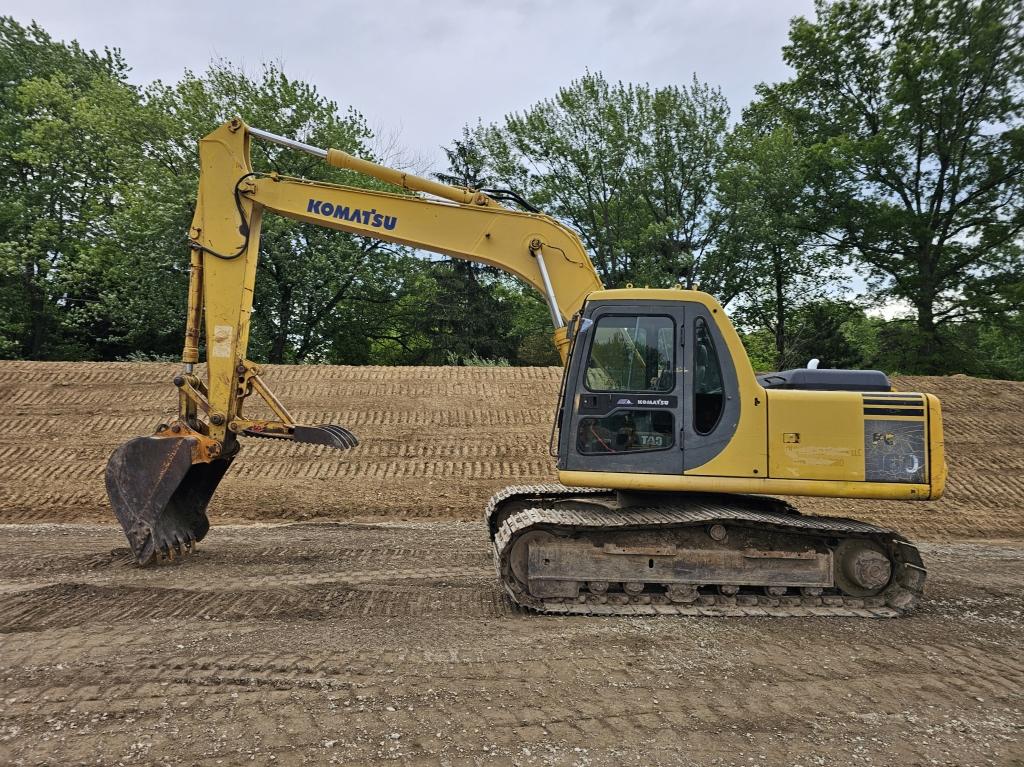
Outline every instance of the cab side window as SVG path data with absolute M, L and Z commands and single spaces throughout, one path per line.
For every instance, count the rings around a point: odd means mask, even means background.
M 698 318 L 694 324 L 693 373 L 693 428 L 698 434 L 705 435 L 714 430 L 720 420 L 724 407 L 723 374 L 717 351 L 709 328 L 704 318 Z

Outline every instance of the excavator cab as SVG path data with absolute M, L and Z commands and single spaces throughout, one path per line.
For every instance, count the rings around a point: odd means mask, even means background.
M 625 491 L 767 493 L 913 500 L 940 497 L 946 476 L 940 402 L 931 394 L 895 392 L 881 371 L 800 369 L 756 376 L 736 331 L 718 302 L 705 292 L 683 290 L 600 290 L 591 294 L 571 329 L 572 350 L 565 376 L 559 423 L 558 465 L 560 482 L 575 487 L 606 487 Z
M 574 328 L 573 351 L 566 373 L 567 396 L 560 415 L 559 469 L 567 471 L 676 475 L 707 462 L 727 446 L 738 425 L 739 405 L 736 367 L 717 321 L 718 309 L 693 300 L 691 291 L 643 291 L 669 299 L 636 298 L 636 290 L 607 291 L 590 298 Z

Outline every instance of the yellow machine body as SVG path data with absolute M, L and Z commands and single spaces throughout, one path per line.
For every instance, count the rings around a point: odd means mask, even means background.
M 853 391 L 831 391 L 766 389 L 758 382 L 740 338 L 720 304 L 710 295 L 699 291 L 644 289 L 630 289 L 593 292 L 588 300 L 618 302 L 673 301 L 703 304 L 719 329 L 736 372 L 739 406 L 736 428 L 727 446 L 711 461 L 676 474 L 654 474 L 627 472 L 559 470 L 559 481 L 573 487 L 602 487 L 633 491 L 775 494 L 805 496 L 916 500 L 938 499 L 944 492 L 947 468 L 944 454 L 941 404 L 935 395 L 901 392 L 872 394 Z M 899 474 L 888 475 L 885 482 L 873 481 L 866 471 L 868 452 L 896 451 L 899 437 L 891 432 L 893 424 L 919 424 L 924 440 L 920 470 L 914 472 L 915 481 L 899 481 Z M 886 398 L 901 402 L 920 402 L 920 407 L 909 405 L 891 407 L 881 404 Z
M 233 119 L 201 140 L 199 196 L 190 233 L 191 271 L 182 374 L 174 379 L 180 395 L 178 419 L 116 449 L 105 476 L 111 504 L 140 562 L 183 552 L 207 532 L 206 505 L 237 452 L 239 436 L 274 438 L 348 448 L 358 443 L 344 426 L 298 424 L 246 356 L 258 260 L 261 220 L 266 213 L 494 266 L 530 284 L 544 296 L 552 316 L 555 344 L 570 375 L 583 376 L 586 326 L 594 312 L 680 315 L 684 311 L 702 315 L 735 379 L 725 396 L 728 439 L 722 438 L 706 460 L 661 473 L 634 456 L 619 467 L 614 456 L 566 458 L 575 448 L 565 428 L 588 396 L 586 386 L 568 385 L 564 398 L 559 477 L 564 485 L 630 491 L 697 493 L 754 493 L 914 500 L 939 498 L 945 479 L 940 405 L 932 395 L 899 395 L 900 407 L 885 408 L 863 392 L 794 390 L 763 385 L 753 371 L 741 341 L 721 306 L 708 293 L 671 289 L 605 290 L 577 234 L 550 216 L 508 209 L 484 193 L 424 179 L 359 159 L 338 150 L 322 150 L 259 131 Z M 390 193 L 252 171 L 249 145 L 254 136 L 318 154 L 329 164 L 401 187 L 404 193 Z M 246 417 L 243 404 L 255 393 L 271 408 L 272 420 Z M 680 351 L 670 373 L 679 383 L 689 381 L 688 356 Z M 204 335 L 209 376 L 204 383 L 193 373 Z M 924 444 L 913 449 L 909 466 L 903 432 Z M 681 345 L 690 326 L 679 320 L 675 327 Z M 678 450 L 689 449 L 680 431 Z M 686 394 L 670 396 L 677 405 Z

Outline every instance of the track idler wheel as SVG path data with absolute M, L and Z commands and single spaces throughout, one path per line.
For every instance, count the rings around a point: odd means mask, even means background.
M 144 566 L 162 556 L 170 559 L 187 553 L 210 529 L 205 509 L 238 450 L 226 457 L 220 456 L 220 443 L 177 423 L 153 436 L 132 439 L 116 448 L 108 462 L 105 479 L 108 498 L 138 563 Z
M 859 597 L 878 594 L 890 581 L 892 574 L 892 563 L 882 547 L 871 540 L 848 539 L 841 542 L 834 552 L 834 575 L 836 584 L 844 593 Z

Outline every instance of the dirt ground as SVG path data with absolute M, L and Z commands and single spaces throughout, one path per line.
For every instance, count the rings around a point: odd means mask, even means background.
M 102 492 L 102 468 L 113 445 L 149 430 L 174 407 L 173 365 L 0 363 L 1 430 L 0 455 L 0 764 L 186 764 L 675 765 L 1024 765 L 1024 384 L 957 378 L 899 379 L 901 387 L 934 392 L 943 398 L 951 478 L 947 497 L 935 503 L 799 502 L 806 511 L 847 514 L 889 525 L 920 542 L 930 574 L 925 605 L 913 615 L 899 620 L 805 619 L 562 618 L 530 616 L 511 607 L 498 590 L 479 516 L 485 497 L 503 485 L 554 476 L 546 448 L 558 379 L 554 369 L 271 368 L 266 378 L 300 419 L 350 425 L 364 443 L 349 453 L 266 442 L 249 442 L 213 501 L 214 530 L 186 562 L 144 570 L 132 566 Z
M 219 528 L 187 562 L 146 571 L 130 566 L 118 532 L 107 526 L 0 526 L 0 762 L 7 764 L 215 764 L 648 765 L 1024 765 L 1024 548 L 1018 544 L 929 544 L 923 551 L 933 575 L 927 605 L 911 617 L 897 620 L 809 619 L 566 618 L 525 615 L 508 606 L 499 592 L 478 523 L 429 522 L 364 525 L 345 523 Z

